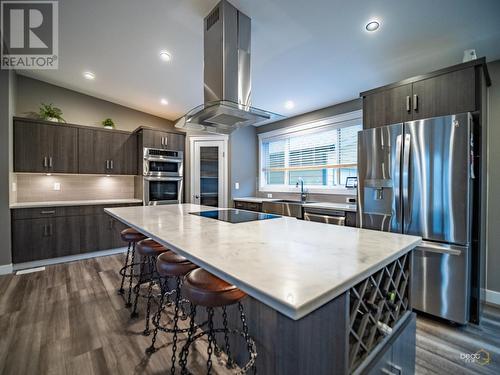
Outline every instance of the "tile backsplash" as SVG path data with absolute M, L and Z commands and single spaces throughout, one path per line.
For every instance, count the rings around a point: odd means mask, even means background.
M 23 202 L 54 201 L 77 200 L 118 199 L 123 199 L 134 198 L 134 176 L 103 176 L 81 175 L 56 175 L 26 174 L 16 174 L 17 197 L 16 202 Z

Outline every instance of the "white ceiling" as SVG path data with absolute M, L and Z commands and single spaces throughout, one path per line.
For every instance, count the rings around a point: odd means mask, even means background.
M 500 0 L 376 0 L 313 0 L 230 0 L 233 4 L 252 18 L 252 104 L 257 107 L 290 116 L 358 97 L 359 92 L 411 76 L 424 73 L 461 62 L 463 50 L 475 47 L 478 56 L 486 56 L 489 62 L 500 58 Z M 60 19 L 59 70 L 20 73 L 173 120 L 203 102 L 203 18 L 219 0 L 59 0 Z M 368 34 L 363 27 L 372 17 L 381 20 L 380 31 Z M 174 58 L 168 63 L 160 60 L 158 54 L 161 49 L 168 50 Z M 97 75 L 94 81 L 85 80 L 81 74 L 88 69 Z M 288 110 L 283 106 L 286 100 L 295 101 L 295 108 Z M 159 104 L 162 97 L 169 99 L 169 106 Z

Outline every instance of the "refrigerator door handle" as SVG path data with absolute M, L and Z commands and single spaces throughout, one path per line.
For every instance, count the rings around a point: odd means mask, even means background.
M 409 219 L 411 216 L 411 209 L 409 197 L 409 187 L 410 183 L 409 181 L 410 175 L 409 168 L 410 158 L 411 136 L 410 134 L 404 134 L 403 160 L 402 183 L 402 189 L 403 207 L 404 213 L 403 232 L 405 232 L 409 224 Z
M 402 135 L 398 135 L 396 138 L 396 156 L 395 165 L 394 192 L 395 203 L 396 215 L 396 219 L 398 223 L 401 223 L 401 188 L 400 183 L 401 165 L 402 141 Z
M 430 242 L 425 241 L 421 241 L 423 242 L 416 248 L 418 250 L 432 252 L 436 253 L 447 254 L 455 256 L 460 256 L 463 252 L 457 249 L 461 247 L 456 247 L 452 245 L 444 244 L 438 244 Z

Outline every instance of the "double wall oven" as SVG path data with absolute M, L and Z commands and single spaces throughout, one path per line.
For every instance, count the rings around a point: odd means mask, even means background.
M 144 148 L 143 161 L 143 200 L 145 205 L 157 205 L 177 203 L 182 203 L 183 179 L 183 152 L 179 151 L 160 149 L 148 148 Z

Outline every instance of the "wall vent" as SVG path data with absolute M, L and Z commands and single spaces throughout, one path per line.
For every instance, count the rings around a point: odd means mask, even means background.
M 206 28 L 207 32 L 219 19 L 219 7 L 216 7 L 213 12 L 207 17 Z

